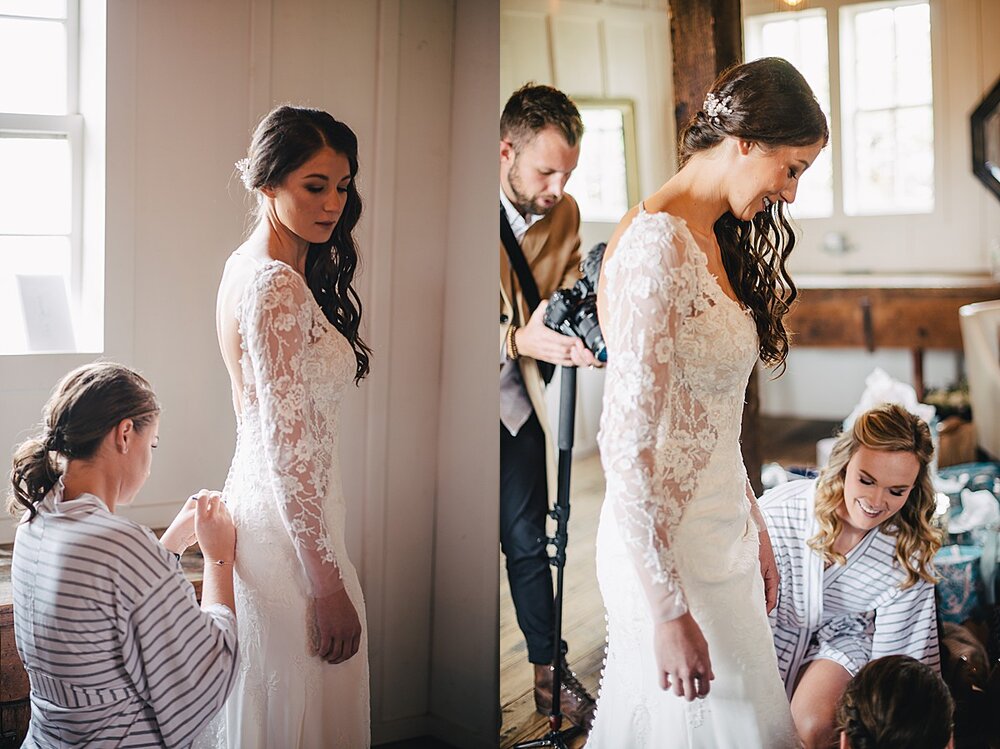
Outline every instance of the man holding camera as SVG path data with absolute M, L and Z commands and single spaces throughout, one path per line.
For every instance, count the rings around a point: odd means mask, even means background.
M 535 707 L 546 715 L 552 707 L 554 601 L 545 525 L 555 477 L 553 446 L 548 431 L 543 391 L 556 366 L 594 366 L 597 360 L 579 338 L 560 334 L 545 326 L 543 319 L 548 297 L 557 289 L 571 286 L 580 276 L 579 208 L 573 198 L 562 191 L 577 164 L 583 127 L 579 111 L 566 95 L 551 87 L 528 84 L 512 94 L 503 111 L 500 130 L 500 204 L 501 224 L 500 333 L 501 355 L 500 382 L 501 441 L 500 538 L 518 623 L 527 642 L 529 661 L 534 665 Z M 589 730 L 595 703 L 563 661 L 560 710 L 573 723 Z

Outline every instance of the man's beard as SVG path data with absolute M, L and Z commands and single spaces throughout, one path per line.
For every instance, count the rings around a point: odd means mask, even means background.
M 559 200 L 554 200 L 550 205 L 543 205 L 538 200 L 540 195 L 528 196 L 523 191 L 518 166 L 518 158 L 516 154 L 508 175 L 508 183 L 513 194 L 512 203 L 521 215 L 530 214 L 544 216 L 553 209 Z

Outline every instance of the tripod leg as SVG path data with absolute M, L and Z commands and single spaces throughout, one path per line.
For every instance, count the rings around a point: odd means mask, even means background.
M 514 749 L 527 749 L 531 747 L 552 747 L 567 749 L 563 736 L 575 736 L 581 729 L 574 726 L 564 731 L 560 730 L 563 716 L 561 712 L 562 666 L 563 661 L 561 632 L 565 555 L 568 538 L 568 524 L 570 505 L 570 483 L 575 421 L 576 379 L 576 368 L 563 366 L 561 370 L 560 414 L 558 439 L 559 457 L 556 503 L 551 514 L 556 521 L 556 532 L 550 540 L 553 550 L 550 561 L 556 568 L 556 587 L 554 601 L 554 617 L 553 636 L 554 640 L 552 702 L 549 718 L 550 731 L 545 737 L 516 745 Z

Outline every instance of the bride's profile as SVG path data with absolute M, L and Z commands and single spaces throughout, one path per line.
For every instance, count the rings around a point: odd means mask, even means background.
M 264 117 L 255 130 L 246 158 L 236 162 L 244 185 L 257 199 L 256 227 L 228 259 L 217 296 L 217 328 L 220 347 L 230 377 L 237 422 L 236 450 L 224 489 L 238 532 L 235 587 L 242 661 L 238 679 L 214 734 L 203 738 L 227 747 L 366 747 L 370 745 L 369 680 L 364 597 L 345 545 L 345 507 L 338 456 L 339 409 L 346 391 L 368 374 L 370 350 L 358 335 L 362 306 L 352 283 L 358 259 L 353 233 L 362 209 L 355 181 L 358 168 L 357 138 L 348 126 L 321 110 L 280 106 Z

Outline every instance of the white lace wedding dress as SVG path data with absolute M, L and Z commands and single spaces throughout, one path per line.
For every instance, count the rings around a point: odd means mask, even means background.
M 243 352 L 240 363 L 243 381 L 236 450 L 223 494 L 238 526 L 235 585 L 241 669 L 229 701 L 217 721 L 195 745 L 237 749 L 352 749 L 370 746 L 369 677 L 364 602 L 358 576 L 347 555 L 345 543 L 345 508 L 338 457 L 339 410 L 342 396 L 353 380 L 357 360 L 348 341 L 326 319 L 301 276 L 286 264 L 274 260 L 258 268 L 237 309 Z M 345 585 L 363 626 L 359 652 L 345 663 L 330 665 L 312 654 L 313 614 L 310 595 L 327 596 Z
M 608 648 L 589 749 L 697 748 L 702 749 L 780 749 L 799 746 L 773 648 L 758 560 L 758 532 L 752 520 L 739 442 L 744 390 L 759 352 L 753 318 L 722 291 L 683 220 L 668 214 L 639 211 L 604 268 L 606 313 L 601 322 L 609 352 L 599 443 L 608 486 L 597 537 L 597 573 L 607 612 Z M 677 616 L 688 609 L 706 637 L 715 678 L 708 697 L 690 703 L 660 688 L 653 648 L 653 623 Z

